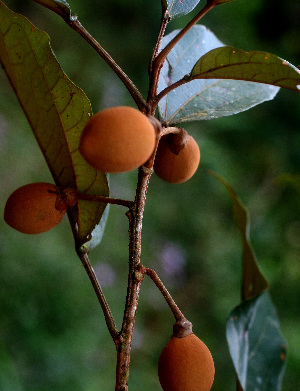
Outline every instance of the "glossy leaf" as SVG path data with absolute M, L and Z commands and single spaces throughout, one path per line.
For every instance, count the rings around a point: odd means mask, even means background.
M 71 10 L 69 4 L 64 0 L 32 0 L 40 4 L 53 11 L 65 19 L 71 19 L 73 20 L 77 18 L 71 14 Z
M 269 286 L 267 281 L 260 269 L 250 242 L 250 220 L 248 211 L 230 185 L 220 176 L 213 172 L 209 172 L 224 185 L 230 196 L 232 202 L 234 218 L 240 232 L 242 239 L 243 253 L 242 258 L 243 262 L 242 273 L 242 299 L 244 300 L 249 299 L 265 291 Z
M 173 19 L 187 14 L 193 10 L 197 5 L 200 1 L 201 0 L 162 0 L 163 9 L 164 9 L 165 18 L 168 18 Z
M 226 331 L 227 340 L 230 352 L 239 381 L 244 391 L 280 391 L 282 379 L 286 364 L 286 343 L 281 333 L 277 314 L 268 292 L 265 292 L 249 300 L 245 301 L 234 309 L 227 320 Z
M 85 162 L 78 149 L 82 130 L 91 115 L 91 108 L 90 103 L 83 91 L 72 83 L 62 71 L 50 47 L 48 35 L 34 27 L 26 18 L 11 11 L 0 1 L 0 60 L 27 118 L 48 165 L 56 184 L 64 188 L 71 187 L 90 194 L 108 196 L 108 186 L 105 174 L 95 170 Z M 81 200 L 76 207 L 72 209 L 69 215 L 74 229 L 75 223 L 78 228 L 77 237 L 82 242 L 87 241 L 89 235 L 99 221 L 106 205 Z
M 244 81 L 211 79 L 205 79 L 203 80 L 194 80 L 182 85 L 171 91 L 164 97 L 160 101 L 158 105 L 160 118 L 169 126 L 190 121 L 201 120 L 207 120 L 235 114 L 248 109 L 260 103 L 274 98 L 280 88 L 277 87 Z M 177 81 L 183 78 L 191 72 L 193 65 L 199 57 L 203 56 L 213 48 L 217 48 L 223 45 L 210 30 L 201 25 L 195 25 L 170 52 L 162 69 L 159 81 L 158 90 L 160 92 Z M 175 31 L 163 38 L 162 47 L 165 47 L 178 31 Z
M 268 84 L 289 89 L 300 92 L 300 70 L 295 67 L 284 60 L 272 54 L 265 52 L 254 51 L 248 52 L 232 47 L 225 46 L 212 50 L 200 58 L 192 69 L 191 75 L 191 79 L 226 79 L 243 80 Z

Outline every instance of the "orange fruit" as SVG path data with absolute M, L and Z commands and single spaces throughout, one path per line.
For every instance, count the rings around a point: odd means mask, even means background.
M 154 167 L 154 172 L 163 180 L 170 183 L 183 183 L 192 177 L 195 173 L 198 167 L 200 160 L 200 151 L 197 143 L 192 137 L 188 135 L 187 142 L 183 149 L 178 152 L 178 155 L 170 150 L 170 135 L 166 135 L 160 140 L 155 158 Z
M 28 184 L 17 189 L 11 194 L 6 203 L 4 213 L 4 219 L 9 226 L 23 233 L 32 234 L 38 234 L 49 230 L 56 226 L 61 221 L 67 210 L 57 210 L 55 206 L 58 193 L 55 185 L 48 183 L 38 183 Z
M 209 391 L 212 386 L 214 378 L 215 370 L 213 359 L 209 350 L 205 344 L 193 333 L 181 338 L 172 336 L 160 355 L 158 366 L 158 373 L 160 384 L 164 391 Z
M 81 136 L 80 151 L 87 162 L 97 169 L 103 172 L 116 173 L 130 171 L 137 168 L 145 163 L 150 157 L 155 147 L 156 137 L 154 127 L 145 115 L 133 107 L 119 106 L 102 110 L 93 116 L 86 125 Z

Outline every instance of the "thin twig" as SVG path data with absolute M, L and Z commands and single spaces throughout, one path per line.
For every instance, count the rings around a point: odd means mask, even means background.
M 147 104 L 140 92 L 136 86 L 120 67 L 105 50 L 100 44 L 81 24 L 78 19 L 73 19 L 75 20 L 65 18 L 66 23 L 74 30 L 80 34 L 96 51 L 106 62 L 110 67 L 116 74 L 124 84 L 134 100 L 140 110 L 144 112 L 146 111 Z
M 158 54 L 153 62 L 152 73 L 152 77 L 150 81 L 150 85 L 148 97 L 148 102 L 152 109 L 151 114 L 155 113 L 156 104 L 154 109 L 153 106 L 153 101 L 155 101 L 157 93 L 159 75 L 162 67 L 167 56 L 173 48 L 183 37 L 203 16 L 213 8 L 215 7 L 217 0 L 212 0 L 207 3 L 203 8 L 183 29 L 166 45 L 162 51 Z
M 161 44 L 167 25 L 170 20 L 171 19 L 164 17 L 166 16 L 162 15 L 161 20 L 160 28 L 158 36 L 149 64 L 149 76 L 151 76 L 152 72 L 153 62 L 157 56 L 159 52 Z
M 124 206 L 130 208 L 134 205 L 134 201 L 120 199 L 107 197 L 103 196 L 90 195 L 85 193 L 77 192 L 76 193 L 77 199 L 80 200 L 88 200 L 88 201 L 104 203 L 109 204 L 114 204 Z
M 119 332 L 116 325 L 112 314 L 103 292 L 99 282 L 92 266 L 86 253 L 83 253 L 79 250 L 76 251 L 84 267 L 91 282 L 100 304 L 103 312 L 108 329 L 110 333 L 115 344 L 117 345 L 119 338 Z
M 153 109 L 155 110 L 160 100 L 171 91 L 178 87 L 187 83 L 191 81 L 191 80 L 188 76 L 190 75 L 185 75 L 183 78 L 170 85 L 163 90 L 157 95 L 153 101 L 152 108 Z

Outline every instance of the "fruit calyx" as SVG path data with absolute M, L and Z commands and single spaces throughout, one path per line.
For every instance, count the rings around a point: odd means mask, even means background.
M 182 338 L 187 336 L 193 333 L 192 328 L 193 327 L 192 323 L 185 318 L 182 318 L 176 321 L 176 322 L 173 326 L 173 337 Z
M 185 129 L 181 128 L 176 128 L 177 132 L 171 133 L 165 136 L 166 137 L 166 141 L 169 147 L 170 151 L 176 155 L 180 155 L 179 154 L 185 147 L 188 141 L 188 133 Z

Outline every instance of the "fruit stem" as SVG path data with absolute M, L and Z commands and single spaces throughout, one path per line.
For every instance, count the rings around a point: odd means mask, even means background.
M 103 196 L 97 196 L 79 192 L 76 192 L 77 199 L 80 200 L 88 200 L 88 201 L 113 204 L 124 206 L 130 208 L 134 205 L 134 201 L 120 199 L 107 197 Z
M 163 283 L 160 279 L 156 272 L 153 269 L 147 268 L 141 265 L 140 268 L 140 272 L 143 274 L 147 274 L 159 289 L 170 308 L 175 318 L 176 322 L 184 322 L 184 321 L 188 322 L 185 317 L 182 313 L 172 297 Z

